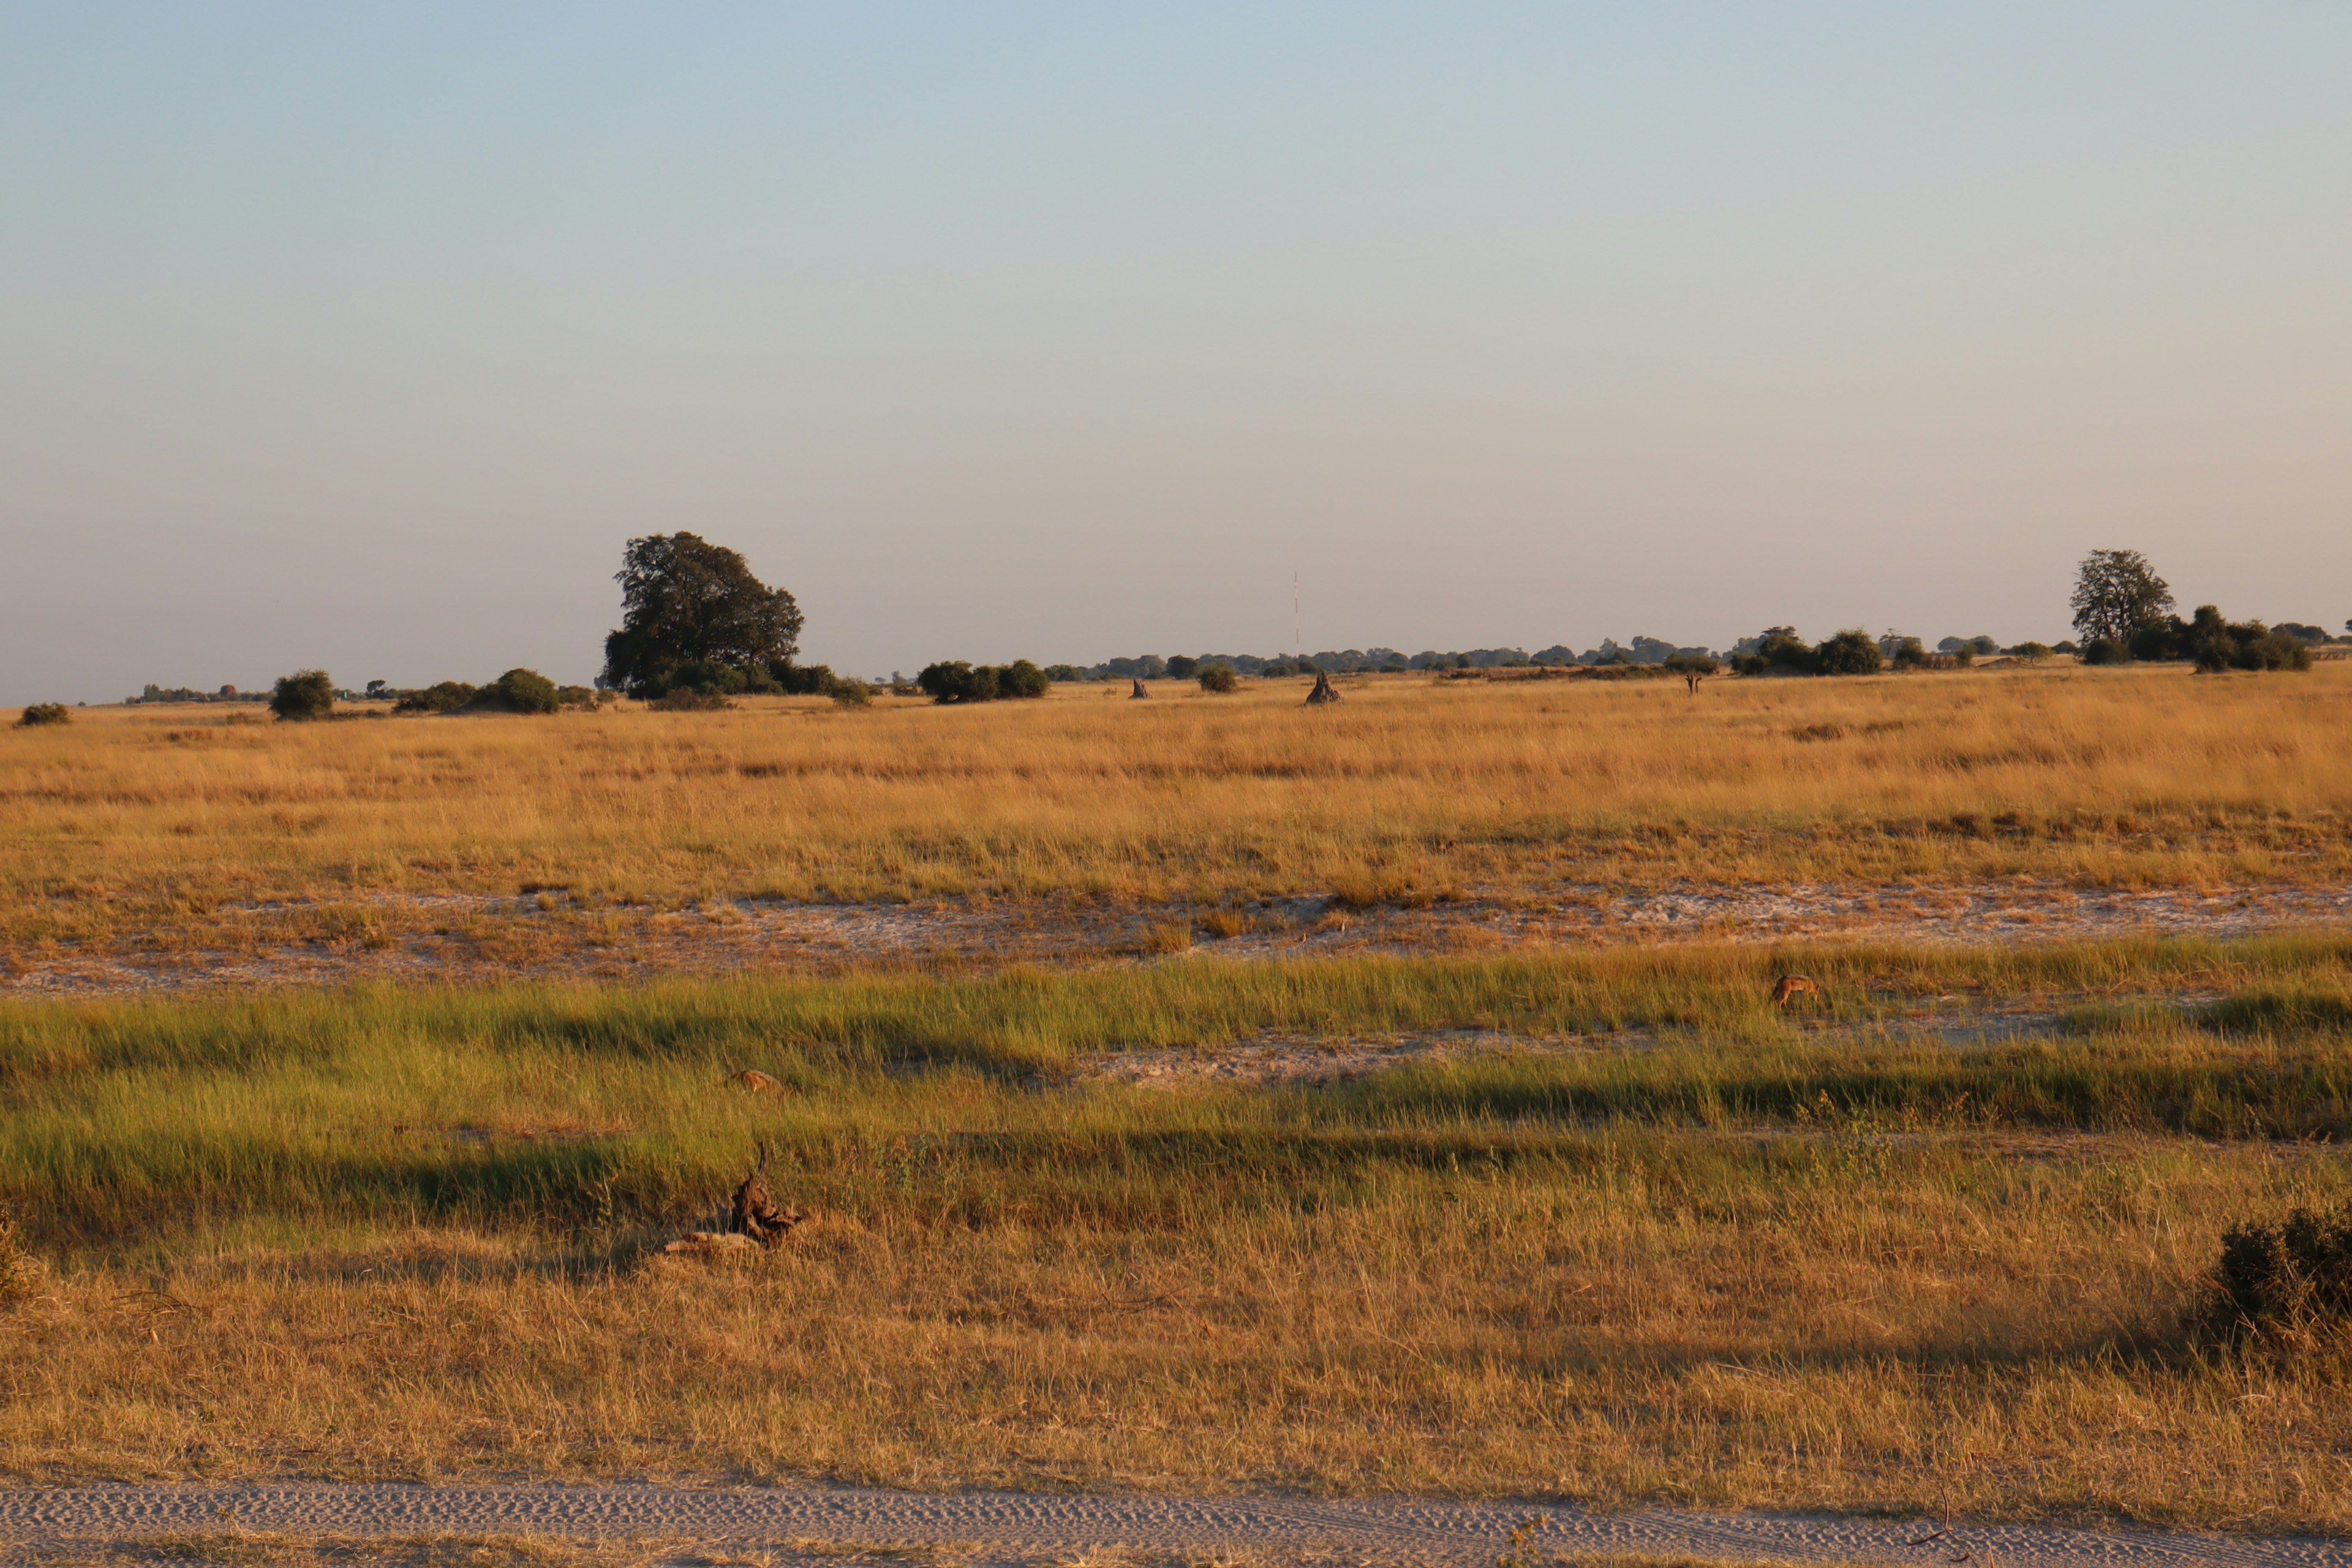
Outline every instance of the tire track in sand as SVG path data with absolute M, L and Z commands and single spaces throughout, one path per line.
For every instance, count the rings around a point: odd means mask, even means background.
M 1600 1513 L 1568 1505 L 1377 1499 L 1337 1500 L 902 1492 L 854 1489 L 600 1485 L 457 1486 L 302 1484 L 123 1485 L 0 1489 L 0 1537 L 25 1545 L 252 1531 L 295 1536 L 512 1535 L 572 1541 L 691 1541 L 788 1547 L 796 1541 L 886 1545 L 932 1542 L 1038 1552 L 1129 1549 L 1182 1552 L 1247 1551 L 1401 1563 L 1490 1564 L 1510 1546 L 1514 1527 L 1543 1519 L 1530 1542 L 1542 1553 L 1580 1551 L 1691 1554 L 1729 1563 L 1764 1559 L 1829 1564 L 2000 1564 L 2009 1568 L 2203 1564 L 2231 1568 L 2352 1568 L 2352 1541 L 2020 1525 L 1956 1525 L 1832 1516 L 1652 1510 Z

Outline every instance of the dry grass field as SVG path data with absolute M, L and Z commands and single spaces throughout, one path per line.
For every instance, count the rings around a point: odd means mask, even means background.
M 19 1477 L 635 1475 L 832 1478 L 898 1485 L 1454 1492 L 2352 1529 L 2343 1344 L 2232 1352 L 2192 1331 L 2223 1226 L 2352 1192 L 2336 1141 L 2352 1131 L 2352 947 L 2338 938 L 1992 952 L 1814 952 L 1831 1005 L 1801 1022 L 1762 1002 L 1769 960 L 1749 950 L 1167 966 L 982 977 L 679 983 L 653 990 L 376 991 L 8 1009 L 0 1018 L 0 1184 L 38 1262 L 0 1320 L 0 1468 Z M 1504 1037 L 1470 1054 L 1320 1085 L 1139 1089 L 1094 1070 L 1130 1045 L 1214 1052 L 1274 1029 L 1334 1037 L 1451 1026 Z M 739 1266 L 665 1257 L 656 1247 L 707 1215 L 764 1139 L 781 1194 L 821 1215 L 778 1253 Z M 1914 1026 L 1958 1000 L 2036 1005 L 2053 1023 L 1958 1047 Z M 793 1092 L 746 1096 L 723 1082 L 745 1065 L 773 1072 Z
M 1213 699 L 1177 682 L 1136 703 L 1119 688 L 1059 687 L 1047 700 L 945 709 L 908 700 L 846 713 L 817 700 L 751 702 L 733 713 L 370 719 L 307 726 L 237 721 L 214 709 L 87 710 L 68 727 L 0 731 L 0 953 L 23 965 L 70 952 L 363 952 L 438 936 L 497 964 L 639 940 L 664 911 L 730 915 L 734 900 L 941 901 L 1071 926 L 1138 912 L 1243 931 L 1272 900 L 1333 897 L 1355 910 L 1465 903 L 1539 910 L 1642 889 L 1801 887 L 2341 888 L 2352 865 L 2352 664 L 2295 676 L 2196 678 L 2179 669 L 2010 669 L 1852 680 L 1717 680 L 1692 698 L 1675 681 L 1358 679 L 1338 709 L 1304 710 L 1295 681 Z
M 2352 1344 L 2329 1332 L 2236 1350 L 2197 1329 L 2223 1230 L 2352 1194 L 2352 948 L 2340 934 L 1959 946 L 1761 942 L 1370 953 L 1247 946 L 1261 925 L 1697 889 L 1790 888 L 1932 900 L 1939 888 L 2340 891 L 2352 867 L 2352 669 L 2287 678 L 2063 669 L 1822 682 L 1357 681 L 1336 710 L 1302 710 L 1296 685 L 1135 703 L 1087 688 L 974 710 L 769 702 L 730 712 L 233 724 L 215 711 L 86 711 L 63 729 L 0 731 L 0 944 L 20 976 L 80 953 L 169 955 L 225 970 L 276 947 L 322 956 L 327 979 L 439 940 L 506 969 L 621 946 L 674 919 L 719 936 L 756 900 L 994 911 L 1009 931 L 1136 918 L 1171 963 L 1023 963 L 1011 945 L 928 966 L 802 972 L 727 948 L 733 977 L 463 987 L 373 983 L 236 994 L 0 1004 L 0 1189 L 26 1250 L 0 1313 L 0 1472 L 20 1479 L 284 1475 L 826 1478 L 903 1485 L 1443 1492 L 2352 1530 Z M 763 1140 L 783 1195 L 821 1215 L 776 1253 L 737 1265 L 666 1256 L 659 1244 L 705 1218 Z M 1778 1014 L 1764 992 L 1785 967 L 1823 981 L 1822 1005 Z M 1265 1051 L 1328 1072 L 1217 1076 Z M 785 1083 L 776 1097 L 723 1087 L 748 1066 Z

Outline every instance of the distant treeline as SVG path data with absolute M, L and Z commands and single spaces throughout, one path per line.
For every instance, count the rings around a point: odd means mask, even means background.
M 1625 647 L 1607 638 L 1597 647 L 1580 653 L 1562 644 L 1531 653 L 1520 647 L 1496 647 L 1448 652 L 1427 650 L 1409 655 L 1392 648 L 1327 650 L 1306 656 L 1265 656 L 1223 653 L 1163 657 L 1156 654 L 1114 658 L 1091 666 L 1056 664 L 1046 667 L 1046 675 L 1055 681 L 1172 679 L 1191 679 L 1210 667 L 1223 666 L 1241 675 L 1274 677 L 1318 673 L 1357 673 L 1586 665 L 1661 664 L 1677 653 L 1706 653 L 1706 648 L 1685 648 L 1660 639 L 1639 636 Z
M 147 683 L 139 696 L 125 699 L 125 704 L 159 703 L 266 702 L 271 694 L 267 691 L 243 690 L 233 685 L 226 685 L 215 689 L 182 688 L 164 689 L 154 683 Z

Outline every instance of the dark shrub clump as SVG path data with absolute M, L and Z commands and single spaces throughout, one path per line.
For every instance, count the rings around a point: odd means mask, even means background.
M 2271 1329 L 2309 1330 L 2352 1317 L 2352 1209 L 2340 1208 L 2326 1215 L 2297 1208 L 2282 1223 L 2241 1225 L 2226 1232 L 2215 1279 L 2217 1293 L 2212 1308 L 2213 1326 L 2228 1337 L 2242 1338 Z
M 943 661 L 928 666 L 917 676 L 919 688 L 939 703 L 966 703 L 1008 699 L 1031 699 L 1045 697 L 1051 683 L 1044 669 L 1028 659 L 1021 659 L 1003 667 L 973 666 L 965 661 Z
M 690 687 L 679 687 L 651 701 L 649 706 L 655 710 L 668 712 L 710 711 L 733 709 L 734 705 L 726 696 L 718 693 L 699 691 Z
M 1883 668 L 1883 656 L 1875 640 L 1862 628 L 1847 628 L 1822 643 L 1815 651 L 1820 672 L 1826 675 L 1877 674 Z
M 2082 648 L 2080 658 L 2083 664 L 2099 666 L 2123 664 L 2131 661 L 2130 649 L 2121 641 L 2111 637 L 2101 637 L 2091 641 Z
M 1201 689 L 1204 692 L 1213 694 L 1229 694 L 1238 689 L 1238 679 L 1234 671 L 1228 665 L 1213 664 L 1199 671 L 1197 678 Z
M 473 710 L 538 714 L 555 712 L 562 703 L 555 683 L 535 671 L 520 668 L 510 669 L 476 693 L 467 707 Z
M 431 687 L 405 694 L 396 701 L 394 711 L 397 713 L 441 713 L 454 711 L 465 707 L 477 696 L 478 689 L 469 683 L 457 681 L 442 681 Z
M 64 703 L 48 702 L 29 705 L 21 711 L 17 723 L 19 727 L 33 727 L 67 724 L 70 721 L 70 712 Z
M 1731 662 L 1736 672 L 1741 675 L 1809 675 L 1822 673 L 1817 651 L 1801 639 L 1790 626 L 1773 626 L 1762 633 L 1753 652 L 1735 652 Z
M 277 679 L 268 705 L 272 712 L 283 721 L 305 721 L 325 719 L 331 710 L 334 696 L 331 679 L 327 671 L 312 669 Z

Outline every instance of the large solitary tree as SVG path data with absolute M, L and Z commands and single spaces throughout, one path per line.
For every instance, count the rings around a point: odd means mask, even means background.
M 2071 601 L 2075 630 L 2085 644 L 2103 639 L 2127 645 L 2137 631 L 2163 625 L 2176 604 L 2168 586 L 2139 552 L 2128 550 L 2093 550 L 2082 562 Z
M 631 539 L 626 547 L 623 570 L 615 577 L 624 589 L 624 625 L 607 636 L 604 682 L 636 695 L 666 685 L 665 676 L 684 665 L 713 666 L 764 678 L 771 666 L 793 657 L 803 617 L 790 592 L 761 584 L 740 553 L 685 531 Z

